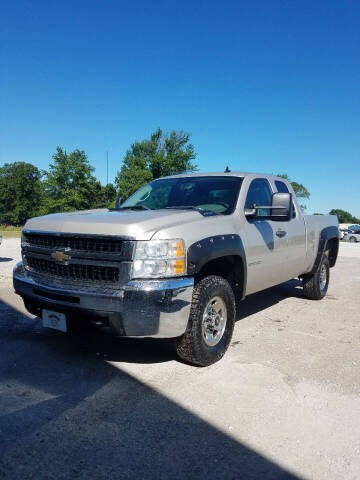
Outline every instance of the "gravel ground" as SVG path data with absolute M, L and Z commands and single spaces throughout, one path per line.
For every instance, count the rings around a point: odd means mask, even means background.
M 328 296 L 320 302 L 305 300 L 296 280 L 248 297 L 242 304 L 231 347 L 221 362 L 205 369 L 185 365 L 175 358 L 170 342 L 114 338 L 91 331 L 70 335 L 43 329 L 40 320 L 25 314 L 21 301 L 11 292 L 11 269 L 20 256 L 18 239 L 5 239 L 0 248 L 0 327 L 0 477 L 8 479 L 129 478 L 290 479 L 360 479 L 360 295 L 360 244 L 341 244 L 337 266 L 332 270 Z

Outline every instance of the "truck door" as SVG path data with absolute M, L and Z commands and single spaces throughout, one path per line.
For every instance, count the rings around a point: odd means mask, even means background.
M 284 231 L 286 231 L 287 242 L 286 261 L 284 265 L 285 271 L 288 279 L 294 278 L 304 272 L 306 253 L 306 234 L 304 221 L 301 212 L 294 202 L 294 206 L 293 217 L 287 222 L 282 222 Z M 275 179 L 275 186 L 278 192 L 285 193 L 290 193 L 286 183 Z
M 287 236 L 284 227 L 284 222 L 273 221 L 270 217 L 271 213 L 271 209 L 264 209 L 258 213 L 262 216 L 269 216 L 269 219 L 260 219 L 245 217 L 242 232 L 242 236 L 245 247 L 247 262 L 247 285 L 246 294 L 254 293 L 287 280 L 284 265 L 287 248 Z M 254 204 L 261 205 L 271 205 L 273 191 L 269 181 L 265 178 L 256 178 L 251 181 L 245 199 L 244 209 L 250 209 Z

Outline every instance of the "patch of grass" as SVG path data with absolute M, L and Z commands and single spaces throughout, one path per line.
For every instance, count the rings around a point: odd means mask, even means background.
M 0 233 L 3 237 L 4 238 L 19 237 L 21 236 L 21 232 L 23 227 L 10 226 L 0 225 Z
M 4 231 L 0 230 L 0 236 L 1 234 L 3 238 L 20 238 L 21 236 L 21 230 L 17 231 Z
M 0 231 L 20 231 L 24 228 L 21 226 L 14 226 L 2 224 L 0 224 Z

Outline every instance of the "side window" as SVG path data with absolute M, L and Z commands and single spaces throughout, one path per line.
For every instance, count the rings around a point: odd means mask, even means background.
M 259 178 L 253 180 L 250 184 L 246 199 L 245 206 L 246 209 L 251 209 L 255 205 L 271 205 L 272 197 L 272 193 L 271 188 L 269 182 L 265 179 Z M 262 209 L 258 211 L 258 216 L 271 216 L 271 209 Z
M 275 183 L 275 185 L 277 189 L 278 193 L 289 193 L 289 191 L 285 183 L 281 181 L 276 180 Z
M 290 193 L 288 188 L 284 182 L 277 180 L 275 180 L 275 185 L 279 193 Z M 292 218 L 296 218 L 296 214 L 295 205 L 293 201 L 293 209 Z

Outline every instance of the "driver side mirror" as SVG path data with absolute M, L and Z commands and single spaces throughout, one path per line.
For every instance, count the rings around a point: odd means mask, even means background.
M 288 193 L 274 193 L 272 196 L 272 205 L 258 205 L 254 204 L 251 209 L 245 209 L 245 215 L 247 218 L 272 220 L 279 221 L 288 221 L 292 218 L 293 210 L 292 194 Z M 263 215 L 260 211 L 266 209 L 272 210 L 271 211 L 270 215 Z
M 292 194 L 288 193 L 274 193 L 272 196 L 272 205 L 271 216 L 272 220 L 281 221 L 289 221 L 292 217 L 293 213 L 293 209 Z

